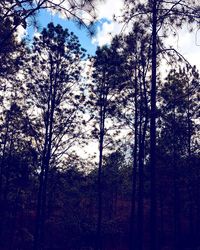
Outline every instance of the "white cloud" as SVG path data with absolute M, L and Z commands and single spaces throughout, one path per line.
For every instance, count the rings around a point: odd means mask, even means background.
M 16 34 L 16 38 L 17 42 L 20 42 L 27 33 L 26 29 L 24 29 L 22 25 L 20 25 L 17 27 Z
M 196 65 L 199 70 L 200 70 L 200 60 L 199 62 L 200 54 L 200 32 L 195 32 L 197 31 L 191 32 L 189 32 L 188 28 L 185 26 L 182 30 L 178 31 L 178 35 L 175 37 L 171 36 L 170 35 L 166 41 L 167 46 L 171 46 L 175 49 L 188 60 L 191 65 Z
M 102 19 L 104 18 L 110 21 L 113 19 L 113 15 L 119 16 L 121 15 L 121 11 L 124 5 L 124 1 L 122 0 L 114 0 L 116 1 L 110 0 L 100 1 L 96 8 L 98 13 L 98 19 Z
M 97 32 L 96 36 L 92 39 L 92 43 L 95 44 L 99 45 L 97 46 L 102 46 L 106 44 L 110 44 L 112 39 L 114 35 L 119 34 L 121 30 L 121 25 L 115 22 L 107 22 L 105 21 L 102 25 L 101 27 L 97 27 Z
M 103 25 L 98 26 L 96 36 L 92 39 L 92 43 L 101 46 L 106 44 L 110 44 L 113 37 L 121 32 L 124 24 L 113 21 L 113 16 L 117 17 L 118 20 L 122 14 L 122 10 L 124 5 L 124 1 L 122 0 L 115 0 L 114 4 L 112 0 L 106 0 L 98 3 L 96 7 L 97 13 L 97 19 L 101 21 Z M 127 28 L 126 31 L 127 32 L 131 29 Z

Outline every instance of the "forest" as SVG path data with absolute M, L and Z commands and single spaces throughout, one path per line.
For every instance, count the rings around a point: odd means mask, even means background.
M 57 13 L 61 12 L 68 19 L 72 19 L 91 36 L 95 35 L 96 23 L 96 0 L 0 0 L 0 204 L 0 250 L 196 250 L 200 249 L 200 139 L 199 135 L 200 119 L 200 81 L 198 68 L 174 48 L 166 46 L 165 39 L 173 32 L 176 37 L 179 30 L 187 26 L 189 33 L 200 29 L 200 4 L 198 0 L 125 0 L 120 22 L 131 31 L 123 32 L 113 37 L 111 44 L 97 47 L 95 55 L 89 55 L 80 43 L 74 31 L 51 22 L 31 39 L 26 38 L 18 39 L 17 31 L 19 27 L 37 27 L 37 15 L 42 8 Z M 83 13 L 90 16 L 90 23 L 85 22 Z

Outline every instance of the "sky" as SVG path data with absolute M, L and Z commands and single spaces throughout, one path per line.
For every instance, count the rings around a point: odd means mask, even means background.
M 77 37 L 78 37 L 82 47 L 86 49 L 88 54 L 94 54 L 96 49 L 96 45 L 92 43 L 91 42 L 91 38 L 88 33 L 84 28 L 80 29 L 73 21 L 66 20 L 62 18 L 57 15 L 53 15 L 52 13 L 47 10 L 41 10 L 37 17 L 38 19 L 38 30 L 34 29 L 31 25 L 28 30 L 28 33 L 30 37 L 30 38 L 36 33 L 41 32 L 43 28 L 47 26 L 48 23 L 52 22 L 56 25 L 59 24 L 63 26 L 63 28 L 66 28 L 70 30 L 68 31 L 74 32 Z
M 28 33 L 31 37 L 35 33 L 40 32 L 44 26 L 45 28 L 49 22 L 53 22 L 56 24 L 61 24 L 64 28 L 68 28 L 69 30 L 74 32 L 78 37 L 82 47 L 86 49 L 88 54 L 94 55 L 97 46 L 101 46 L 107 44 L 109 44 L 114 36 L 115 35 L 120 33 L 123 25 L 113 21 L 113 15 L 120 16 L 122 12 L 123 4 L 123 0 L 105 0 L 99 2 L 96 7 L 97 11 L 97 17 L 96 32 L 95 36 L 91 38 L 85 28 L 80 29 L 73 21 L 66 20 L 62 15 L 54 14 L 47 10 L 43 10 L 38 14 L 38 18 L 39 30 L 33 30 L 33 28 L 29 28 Z M 166 45 L 172 46 L 182 54 L 192 65 L 195 64 L 200 71 L 200 31 L 196 30 L 195 29 L 193 33 L 189 33 L 189 29 L 185 26 L 182 30 L 178 32 L 178 36 L 176 37 L 171 36 L 166 39 Z M 23 33 L 23 31 L 20 32 Z
M 76 36 L 78 36 L 80 42 L 82 47 L 86 49 L 88 54 L 94 55 L 96 50 L 97 46 L 100 46 L 111 43 L 112 38 L 115 34 L 119 34 L 122 26 L 117 23 L 113 21 L 113 16 L 114 14 L 118 16 L 121 14 L 121 9 L 123 6 L 122 0 L 115 0 L 115 4 L 113 6 L 113 0 L 106 0 L 100 2 L 96 7 L 98 15 L 97 19 L 96 28 L 96 33 L 94 37 L 90 37 L 87 30 L 83 28 L 81 29 L 72 21 L 66 20 L 62 15 L 54 14 L 48 10 L 43 9 L 39 13 L 37 17 L 39 29 L 35 30 L 31 25 L 28 29 L 27 32 L 30 38 L 32 38 L 33 34 L 42 31 L 43 27 L 46 27 L 49 22 L 54 22 L 54 24 L 61 24 L 64 28 L 68 28 L 69 30 L 74 32 Z M 18 31 L 19 37 L 24 35 L 24 30 L 20 27 Z

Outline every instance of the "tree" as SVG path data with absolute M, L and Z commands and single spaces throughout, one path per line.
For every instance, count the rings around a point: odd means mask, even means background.
M 27 124 L 26 108 L 20 105 L 19 98 L 15 98 L 7 109 L 8 110 L 4 110 L 4 116 L 1 125 L 1 134 L 0 138 L 1 140 L 0 163 L 0 197 L 1 211 L 0 211 L 1 221 L 0 234 L 1 238 L 10 237 L 10 241 L 9 244 L 13 244 L 14 235 L 18 229 L 17 221 L 17 217 L 20 211 L 22 214 L 22 207 L 25 207 L 26 199 L 28 199 L 30 193 L 27 189 L 30 187 L 28 183 L 30 179 L 31 173 L 34 173 L 35 169 L 35 164 L 37 160 L 37 154 L 29 140 L 31 138 Z M 5 225 L 12 219 L 13 223 L 13 227 L 12 230 Z M 2 245 L 8 246 L 8 242 L 6 243 L 2 241 Z
M 39 186 L 37 210 L 37 222 L 35 238 L 35 249 L 43 248 L 44 241 L 46 209 L 46 198 L 48 190 L 48 179 L 50 167 L 54 167 L 58 168 L 70 151 L 72 147 L 82 135 L 78 121 L 82 121 L 82 112 L 84 96 L 80 89 L 80 77 L 81 67 L 80 63 L 84 55 L 85 50 L 81 48 L 77 38 L 73 33 L 69 33 L 68 29 L 64 30 L 60 25 L 55 26 L 51 22 L 46 30 L 45 28 L 39 37 L 35 38 L 32 50 L 30 56 L 30 61 L 27 67 L 27 73 L 25 81 L 27 82 L 28 92 L 29 97 L 28 101 L 31 105 L 29 112 L 33 113 L 31 126 L 40 155 L 40 163 Z
M 123 64 L 120 75 L 117 81 L 119 86 L 118 101 L 121 105 L 117 104 L 118 110 L 118 118 L 123 124 L 123 128 L 128 130 L 127 135 L 130 141 L 134 141 L 132 143 L 132 197 L 130 221 L 130 249 L 137 247 L 141 248 L 143 243 L 143 234 L 144 210 L 143 206 L 144 202 L 143 196 L 144 192 L 144 161 L 148 154 L 145 155 L 146 140 L 146 135 L 148 131 L 149 113 L 149 97 L 148 93 L 149 87 L 149 71 L 151 64 L 149 61 L 149 39 L 150 41 L 149 33 L 143 29 L 140 24 L 136 22 L 133 28 L 133 32 L 126 36 L 120 38 L 119 40 L 121 55 L 123 59 Z M 136 210 L 138 214 L 136 217 Z
M 193 195 L 191 191 L 191 183 L 189 180 L 192 173 L 191 165 L 189 160 L 191 156 L 192 148 L 192 142 L 191 138 L 195 135 L 195 126 L 194 119 L 197 106 L 194 101 L 191 105 L 190 98 L 194 99 L 196 94 L 198 78 L 199 77 L 197 72 L 195 72 L 195 68 L 191 69 L 187 68 L 180 68 L 179 71 L 171 70 L 161 91 L 162 101 L 161 108 L 162 118 L 161 122 L 162 122 L 160 138 L 164 143 L 164 149 L 162 149 L 163 154 L 167 154 L 171 161 L 169 164 L 168 168 L 171 168 L 171 174 L 173 181 L 173 196 L 174 232 L 173 239 L 174 237 L 174 249 L 180 249 L 181 229 L 181 214 L 183 214 L 182 208 L 184 205 L 181 206 L 181 200 L 185 199 L 181 181 L 182 177 L 182 170 L 183 160 L 188 161 L 187 166 L 191 172 L 187 178 L 185 186 L 188 186 L 188 196 L 191 203 L 191 209 L 194 214 L 194 206 Z M 192 216 L 190 220 L 192 224 Z
M 92 133 L 97 134 L 99 142 L 99 152 L 98 175 L 98 208 L 97 231 L 97 242 L 96 249 L 102 249 L 102 238 L 101 234 L 102 228 L 102 175 L 103 157 L 103 153 L 105 146 L 105 137 L 107 136 L 108 143 L 107 148 L 112 148 L 109 135 L 109 130 L 111 129 L 109 125 L 109 121 L 113 121 L 116 108 L 116 96 L 117 76 L 119 75 L 120 63 L 121 58 L 118 54 L 117 48 L 117 44 L 113 43 L 109 49 L 108 47 L 98 48 L 96 52 L 96 56 L 94 59 L 94 68 L 93 73 L 94 85 L 91 85 L 91 93 L 90 97 L 95 106 L 95 110 L 97 107 L 98 114 L 96 114 L 98 128 Z M 115 135 L 115 131 L 112 135 L 114 137 Z
M 125 8 L 125 22 L 128 23 L 134 18 L 139 18 L 139 19 L 143 25 L 150 28 L 152 33 L 151 36 L 151 42 L 150 46 L 151 54 L 151 102 L 150 125 L 150 158 L 151 180 L 151 210 L 150 214 L 151 234 L 151 249 L 153 250 L 157 249 L 156 242 L 156 209 L 157 205 L 156 190 L 156 124 L 157 110 L 156 106 L 157 88 L 157 60 L 159 48 L 158 39 L 159 35 L 159 31 L 163 31 L 165 37 L 168 30 L 171 24 L 174 24 L 178 27 L 182 27 L 183 23 L 186 21 L 190 23 L 195 22 L 199 23 L 199 9 L 198 2 L 196 1 L 189 2 L 185 0 L 174 1 L 170 2 L 162 0 L 153 0 L 151 1 L 146 1 L 145 3 L 138 1 L 136 5 L 134 1 L 128 1 L 128 4 Z M 169 51 L 174 51 L 173 49 Z
M 124 162 L 124 156 L 122 152 L 118 151 L 111 153 L 107 158 L 102 173 L 103 177 L 103 181 L 102 179 L 104 194 L 103 193 L 104 200 L 106 200 L 107 201 L 105 205 L 104 204 L 105 209 L 105 213 L 103 214 L 107 214 L 107 220 L 112 220 L 116 217 L 117 211 L 117 207 L 118 197 L 120 193 L 120 171 L 123 166 Z

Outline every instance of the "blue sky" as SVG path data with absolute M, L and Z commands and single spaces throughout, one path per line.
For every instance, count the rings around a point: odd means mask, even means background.
M 48 23 L 52 22 L 56 25 L 59 24 L 63 26 L 63 28 L 66 28 L 73 32 L 79 39 L 81 46 L 85 49 L 86 49 L 88 54 L 93 55 L 95 54 L 96 49 L 97 45 L 95 45 L 92 41 L 91 37 L 90 37 L 88 32 L 85 28 L 81 28 L 81 29 L 72 21 L 66 20 L 61 18 L 57 15 L 52 15 L 49 11 L 45 10 L 41 10 L 38 15 L 37 21 L 38 19 L 39 30 L 36 32 L 41 32 L 43 28 L 47 26 Z M 30 37 L 31 38 L 35 32 L 33 28 L 31 26 L 28 30 L 28 33 Z M 98 23 L 99 26 L 102 26 L 100 25 L 102 24 Z
M 114 13 L 117 16 L 121 15 L 121 9 L 124 5 L 123 0 L 115 0 L 115 2 L 113 5 L 113 0 L 106 0 L 97 2 L 96 7 L 97 15 L 96 32 L 95 36 L 92 40 L 85 29 L 79 29 L 76 24 L 72 21 L 60 18 L 59 16 L 51 13 L 51 12 L 44 9 L 40 11 L 37 18 L 39 25 L 39 30 L 34 30 L 30 26 L 28 29 L 28 33 L 30 37 L 36 32 L 41 32 L 43 27 L 46 27 L 49 22 L 54 22 L 54 24 L 61 24 L 65 28 L 67 28 L 75 33 L 79 39 L 81 46 L 86 49 L 88 54 L 94 55 L 96 50 L 97 45 L 100 46 L 111 43 L 112 37 L 116 34 L 118 34 L 121 29 L 119 24 L 113 21 L 113 17 Z

